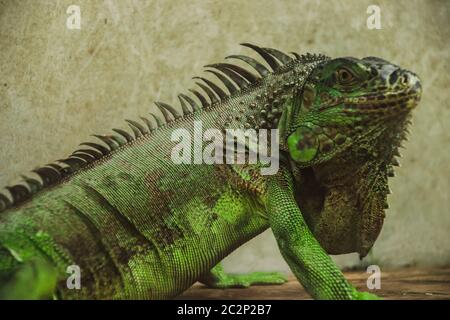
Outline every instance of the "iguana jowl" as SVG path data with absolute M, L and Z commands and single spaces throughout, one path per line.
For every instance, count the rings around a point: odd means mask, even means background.
M 152 114 L 141 122 L 128 120 L 133 134 L 117 128 L 114 135 L 97 136 L 103 143 L 86 143 L 69 157 L 37 169 L 20 184 L 9 187 L 0 197 L 0 295 L 5 298 L 117 298 L 162 299 L 176 296 L 198 280 L 215 287 L 247 286 L 256 283 L 284 283 L 284 277 L 277 273 L 254 273 L 247 275 L 227 275 L 218 263 L 226 256 L 241 245 L 268 228 L 272 229 L 281 252 L 294 274 L 313 297 L 321 299 L 353 299 L 374 298 L 371 294 L 358 292 L 346 280 L 328 255 L 355 252 L 365 257 L 377 237 L 382 225 L 388 190 L 387 178 L 392 175 L 398 148 L 405 135 L 411 112 L 421 98 L 421 84 L 415 74 L 379 58 L 331 58 L 321 55 L 288 55 L 277 50 L 244 44 L 257 52 L 268 65 L 246 56 L 238 55 L 228 57 L 248 63 L 256 72 L 228 63 L 209 65 L 209 70 L 223 83 L 223 88 L 205 78 L 199 78 L 198 85 L 207 95 L 191 89 L 198 102 L 184 94 L 178 95 L 182 107 L 178 109 L 164 103 L 156 103 L 162 116 Z M 202 165 L 174 164 L 171 160 L 171 132 L 178 127 L 192 130 L 194 121 L 201 121 L 204 128 L 279 128 L 281 162 L 278 174 L 262 177 L 256 165 Z M 77 264 L 81 271 L 81 290 L 71 290 L 66 287 L 66 267 Z

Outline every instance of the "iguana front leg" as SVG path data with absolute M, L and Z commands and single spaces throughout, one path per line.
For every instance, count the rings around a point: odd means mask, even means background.
M 299 209 L 294 197 L 294 190 L 292 176 L 289 171 L 281 168 L 277 174 L 269 178 L 268 184 L 267 207 L 268 205 L 269 222 L 278 244 L 281 253 L 296 277 L 311 296 L 316 299 L 375 299 L 378 297 L 369 293 L 359 292 L 345 279 L 342 273 L 323 249 L 310 231 Z
M 286 277 L 282 274 L 277 272 L 254 272 L 246 274 L 231 274 L 225 273 L 223 266 L 219 263 L 214 267 L 206 274 L 202 276 L 198 281 L 210 287 L 215 288 L 246 288 L 252 285 L 269 285 L 282 284 L 287 281 Z
M 0 300 L 25 300 L 48 299 L 54 298 L 54 294 L 58 281 L 60 277 L 56 269 L 46 261 L 39 259 L 30 260 L 23 262 L 16 261 L 6 250 L 0 249 L 0 257 L 1 267 L 7 268 L 0 268 L 0 282 L 2 285 L 0 288 Z

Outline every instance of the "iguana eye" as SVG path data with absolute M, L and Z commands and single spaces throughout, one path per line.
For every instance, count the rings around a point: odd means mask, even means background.
M 354 79 L 355 78 L 353 74 L 347 69 L 343 68 L 336 71 L 336 79 L 339 84 L 345 85 L 351 83 Z

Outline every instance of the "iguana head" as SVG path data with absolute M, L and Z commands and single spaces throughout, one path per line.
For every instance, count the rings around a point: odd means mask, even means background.
M 301 166 L 306 167 L 332 159 L 338 153 L 351 146 L 359 143 L 364 136 L 370 135 L 374 137 L 380 136 L 379 131 L 403 121 L 420 99 L 422 90 L 419 78 L 413 73 L 379 58 L 368 57 L 363 59 L 349 58 L 340 58 L 326 61 L 313 70 L 306 81 L 301 91 L 294 100 L 294 108 L 287 134 L 287 145 L 291 158 Z
M 379 58 L 368 57 L 363 59 L 349 58 L 341 58 L 325 61 L 311 71 L 301 90 L 295 94 L 291 106 L 284 111 L 290 120 L 280 123 L 288 123 L 283 134 L 285 146 L 293 162 L 302 172 L 303 179 L 299 189 L 299 204 L 312 231 L 326 251 L 334 254 L 359 252 L 361 257 L 365 256 L 373 245 L 382 227 L 389 189 L 386 178 L 391 174 L 398 146 L 405 135 L 406 127 L 411 111 L 419 102 L 422 90 L 419 78 L 413 73 Z

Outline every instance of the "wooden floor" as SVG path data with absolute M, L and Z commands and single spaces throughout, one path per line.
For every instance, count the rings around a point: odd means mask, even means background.
M 443 269 L 405 269 L 389 271 L 390 272 L 383 271 L 381 275 L 381 289 L 370 291 L 386 299 L 418 299 L 422 300 L 431 299 L 450 299 L 450 268 Z M 310 299 L 310 297 L 304 290 L 294 277 L 290 277 L 288 282 L 282 285 L 268 286 L 255 286 L 245 289 L 210 289 L 199 283 L 197 283 L 192 287 L 177 298 L 179 299 L 231 299 L 235 300 L 258 299 L 282 299 L 293 300 Z M 368 291 L 366 284 L 367 279 L 369 275 L 363 271 L 353 271 L 351 272 L 344 272 L 347 279 L 361 291 Z

